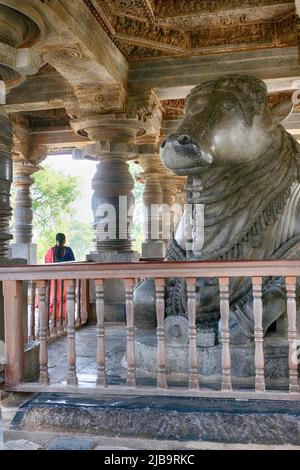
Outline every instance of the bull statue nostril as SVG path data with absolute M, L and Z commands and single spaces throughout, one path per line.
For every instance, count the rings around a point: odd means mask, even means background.
M 166 139 L 164 139 L 161 144 L 161 148 L 164 148 L 166 143 Z
M 184 135 L 180 135 L 177 140 L 178 140 L 179 144 L 184 145 L 191 143 L 191 139 L 188 135 L 182 134 Z

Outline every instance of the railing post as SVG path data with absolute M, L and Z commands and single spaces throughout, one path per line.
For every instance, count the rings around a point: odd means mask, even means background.
M 199 389 L 198 368 L 197 343 L 196 315 L 196 278 L 186 278 L 187 290 L 187 296 L 188 298 L 187 303 L 189 326 L 189 389 Z
M 124 282 L 125 291 L 126 307 L 127 336 L 127 349 L 126 347 L 127 355 L 127 365 L 128 369 L 127 378 L 127 387 L 136 387 L 136 368 L 135 345 L 134 320 L 133 294 L 134 279 L 125 279 Z
M 231 368 L 230 345 L 229 318 L 229 277 L 219 277 L 220 299 L 220 305 L 221 327 L 222 353 L 222 390 L 232 390 L 231 377 Z
M 165 315 L 164 292 L 165 280 L 162 278 L 155 279 L 156 293 L 156 304 L 157 326 L 157 388 L 167 388 L 166 372 L 165 353 L 165 328 L 164 319 Z
M 106 386 L 107 384 L 106 374 L 105 355 L 105 339 L 104 316 L 104 288 L 102 279 L 95 280 L 96 300 L 97 329 L 97 379 L 96 384 L 100 386 Z
M 296 276 L 287 276 L 286 279 L 287 301 L 288 330 L 289 354 L 289 391 L 292 393 L 299 392 L 298 377 L 297 342 L 296 314 L 297 313 L 296 306 Z
M 76 282 L 76 325 L 80 326 L 81 324 L 81 279 L 77 279 Z
M 33 341 L 36 339 L 35 324 L 35 312 L 36 292 L 36 283 L 32 281 L 30 281 L 28 285 L 29 291 L 29 338 L 28 336 L 29 341 Z
M 51 293 L 51 285 L 53 288 L 53 301 L 52 312 L 51 331 L 51 336 L 56 336 L 57 334 L 57 285 L 58 281 L 56 280 L 52 280 L 54 281 L 50 281 L 50 295 Z
M 77 385 L 78 381 L 76 371 L 76 356 L 75 333 L 76 333 L 75 326 L 75 286 L 73 280 L 65 280 L 66 293 L 67 315 L 67 329 L 68 351 L 68 368 L 67 385 Z
M 24 315 L 23 292 L 23 288 L 22 281 L 3 281 L 4 309 L 5 337 L 5 350 L 6 354 L 5 377 L 6 386 L 13 386 L 23 382 L 24 376 Z
M 64 282 L 63 280 L 59 280 L 59 309 L 57 327 L 57 332 L 58 336 L 61 336 L 63 334 L 64 330 L 64 326 L 63 309 L 63 303 L 64 305 L 63 298 L 64 286 Z
M 39 330 L 40 352 L 39 356 L 40 366 L 40 377 L 39 382 L 44 385 L 49 385 L 48 364 L 47 336 L 48 330 L 48 311 L 46 297 L 46 281 L 38 281 L 37 284 L 39 300 Z
M 88 322 L 89 302 L 89 280 L 87 279 L 81 279 L 81 321 L 82 323 L 86 323 Z
M 253 295 L 253 310 L 255 325 L 254 333 L 255 335 L 255 392 L 265 392 L 264 360 L 263 339 L 263 333 L 262 318 L 263 314 L 262 305 L 262 277 L 256 277 L 252 277 Z

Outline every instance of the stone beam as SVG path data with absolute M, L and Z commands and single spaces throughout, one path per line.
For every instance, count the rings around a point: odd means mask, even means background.
M 83 147 L 91 143 L 90 139 L 79 135 L 74 132 L 71 128 L 64 126 L 60 127 L 55 127 L 40 129 L 36 129 L 30 132 L 31 137 L 32 141 L 35 146 L 42 146 L 46 147 L 49 152 L 57 152 L 66 149 L 71 150 L 69 149 L 79 148 Z
M 167 58 L 131 63 L 129 70 L 129 89 L 131 95 L 152 90 L 160 100 L 184 98 L 192 87 L 204 81 L 209 80 L 228 73 L 250 74 L 266 81 L 269 91 L 277 91 L 292 88 L 292 82 L 300 76 L 300 67 L 298 63 L 298 47 L 281 48 L 238 52 L 179 58 Z
M 49 2 L 48 7 L 56 16 L 58 24 L 63 23 L 64 30 L 68 30 L 72 34 L 73 43 L 79 43 L 83 50 L 94 63 L 95 69 L 99 75 L 98 81 L 104 82 L 110 85 L 117 84 L 125 86 L 127 79 L 127 61 L 115 45 L 100 26 L 97 18 L 97 14 L 93 15 L 84 1 L 80 0 L 64 1 L 66 0 L 55 0 L 55 2 Z M 80 57 L 76 56 L 76 50 L 74 56 L 75 73 L 79 73 L 82 78 L 81 85 L 84 83 L 84 75 L 89 84 L 90 83 L 89 76 L 85 66 L 85 70 L 80 70 Z M 56 66 L 55 53 L 49 52 L 53 60 L 53 65 Z M 72 59 L 72 50 L 69 59 L 71 65 Z M 93 73 L 93 67 L 90 72 Z M 84 66 L 86 61 L 83 61 Z M 90 63 L 89 67 L 93 66 Z
M 12 90 L 7 96 L 5 108 L 6 112 L 9 113 L 24 111 L 31 111 L 49 109 L 63 108 L 65 107 L 64 103 L 72 101 L 75 99 L 72 86 L 58 73 L 55 73 L 47 75 L 39 75 L 28 77 L 26 81 L 17 88 Z

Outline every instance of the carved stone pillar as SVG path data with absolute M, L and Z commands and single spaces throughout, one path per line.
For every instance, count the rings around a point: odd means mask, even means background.
M 12 165 L 11 150 L 13 142 L 12 131 L 12 127 L 7 115 L 0 106 L 0 258 L 7 258 L 9 251 L 9 240 L 13 237 L 9 232 L 9 224 L 11 216 L 10 195 L 10 189 L 12 181 Z
M 142 245 L 142 258 L 163 258 L 165 254 L 165 248 L 161 237 L 162 225 L 162 212 L 163 194 L 160 182 L 160 177 L 164 169 L 157 151 L 156 143 L 147 143 L 145 144 L 139 145 L 139 155 L 138 160 L 144 171 L 140 176 L 140 178 L 145 184 L 143 195 L 144 215 L 144 229 L 145 241 Z
M 32 201 L 30 193 L 30 188 L 34 181 L 31 175 L 42 168 L 38 165 L 35 165 L 28 161 L 19 160 L 15 161 L 13 166 L 14 170 L 14 182 L 16 189 L 15 209 L 14 210 L 15 229 L 14 240 L 15 242 L 12 246 L 12 254 L 13 258 L 26 258 L 29 264 L 33 264 L 37 262 L 37 254 L 36 245 L 32 243 L 32 222 L 33 216 L 32 205 Z
M 163 199 L 162 222 L 162 236 L 167 250 L 167 248 L 171 235 L 180 219 L 183 213 L 182 206 L 177 202 L 176 185 L 174 176 L 167 172 L 160 178 L 160 182 L 162 189 Z
M 71 123 L 75 131 L 80 133 L 84 132 L 94 142 L 76 153 L 81 153 L 81 158 L 86 158 L 98 160 L 97 170 L 92 182 L 93 192 L 92 207 L 94 215 L 94 225 L 96 233 L 96 251 L 91 253 L 87 257 L 87 261 L 104 262 L 127 262 L 138 261 L 140 255 L 133 251 L 131 245 L 130 227 L 133 214 L 134 198 L 132 192 L 134 182 L 128 168 L 127 159 L 135 154 L 135 149 L 132 145 L 137 135 L 144 135 L 147 129 L 147 121 L 135 115 L 121 113 L 114 115 L 91 115 L 80 118 L 73 119 Z M 125 321 L 125 296 L 123 283 L 117 280 L 110 280 L 105 282 L 104 290 L 105 312 L 105 320 L 110 321 Z M 95 321 L 95 291 L 92 285 L 90 296 L 92 307 L 92 311 L 89 321 Z
M 120 157 L 98 156 L 99 161 L 96 173 L 92 181 L 92 187 L 94 191 L 92 202 L 92 207 L 95 221 L 94 226 L 96 233 L 96 252 L 116 251 L 121 252 L 132 251 L 130 229 L 132 222 L 134 202 L 134 197 L 132 193 L 134 182 L 125 159 Z M 109 238 L 106 239 L 105 234 L 106 227 Z
M 92 207 L 94 215 L 96 235 L 96 254 L 103 256 L 106 252 L 113 253 L 132 253 L 131 248 L 130 228 L 133 211 L 134 198 L 132 192 L 134 182 L 129 170 L 126 160 L 136 152 L 130 145 L 135 140 L 136 136 L 145 134 L 147 127 L 147 121 L 135 115 L 122 113 L 113 115 L 92 115 L 72 120 L 71 124 L 76 131 L 80 133 L 84 131 L 95 144 L 88 145 L 81 152 L 82 158 L 93 158 L 99 161 L 92 185 L 94 192 L 92 203 Z

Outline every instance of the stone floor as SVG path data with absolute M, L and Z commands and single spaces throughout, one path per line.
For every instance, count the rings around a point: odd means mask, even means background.
M 77 330 L 76 335 L 76 365 L 78 380 L 84 383 L 95 383 L 97 367 L 96 358 L 96 326 L 90 325 Z M 126 330 L 125 325 L 115 324 L 106 329 L 106 339 L 105 343 L 108 374 L 110 383 L 120 383 L 120 381 L 125 381 L 127 370 L 122 364 L 126 348 Z M 67 359 L 67 336 L 55 341 L 51 342 L 48 347 L 49 373 L 51 383 L 65 383 L 67 375 L 68 366 Z
M 50 450 L 72 450 L 89 449 L 102 451 L 117 450 L 141 450 L 150 451 L 169 450 L 180 450 L 188 452 L 202 450 L 300 450 L 300 446 L 286 444 L 282 445 L 237 444 L 194 441 L 187 441 L 143 439 L 112 437 L 90 435 L 81 430 L 81 432 L 73 433 L 34 431 L 9 429 L 11 422 L 18 411 L 20 406 L 33 397 L 29 394 L 9 394 L 6 398 L 1 401 L 4 433 L 4 450 L 37 450 L 41 449 Z
M 139 450 L 230 450 L 234 449 L 249 450 L 269 450 L 274 449 L 279 450 L 300 450 L 300 446 L 287 444 L 283 445 L 236 444 L 187 440 L 183 442 L 174 440 L 139 439 L 135 438 L 90 435 L 82 429 L 78 432 L 70 432 L 70 430 L 56 432 L 56 431 L 25 429 L 16 429 L 11 424 L 20 408 L 26 401 L 33 398 L 32 394 L 19 394 L 10 394 L 2 400 L 1 406 L 2 410 L 2 421 L 4 441 L 4 449 L 26 450 L 41 449 L 53 450 L 58 449 L 69 449 L 120 450 L 124 449 Z M 108 383 L 113 384 L 125 383 L 127 372 L 125 360 L 126 342 L 126 325 L 115 324 L 106 329 L 106 356 L 108 375 Z M 77 331 L 76 336 L 77 373 L 79 381 L 86 384 L 95 383 L 97 367 L 96 358 L 96 326 L 87 326 Z M 49 366 L 50 382 L 55 383 L 65 383 L 67 375 L 67 337 L 49 343 Z M 137 374 L 137 384 L 155 385 L 156 379 L 138 369 Z M 0 450 L 1 448 L 1 423 L 0 425 Z M 139 337 L 143 337 L 143 333 L 138 332 Z

